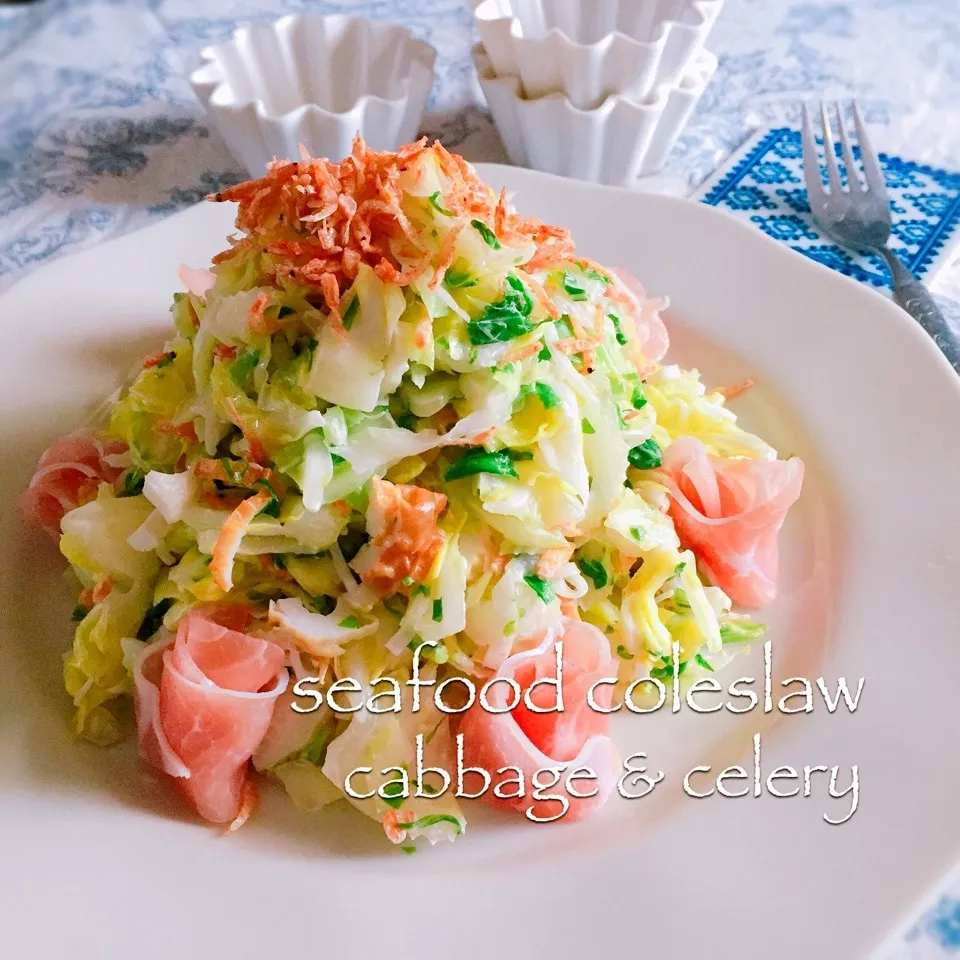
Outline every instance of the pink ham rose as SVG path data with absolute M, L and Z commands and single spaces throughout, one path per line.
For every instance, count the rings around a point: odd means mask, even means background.
M 630 306 L 630 311 L 638 334 L 640 347 L 645 357 L 653 363 L 659 362 L 666 354 L 669 348 L 669 336 L 660 314 L 662 300 L 649 298 L 640 282 L 628 271 L 622 268 L 617 268 L 612 271 L 629 294 L 623 298 Z
M 96 496 L 97 489 L 101 481 L 113 482 L 123 472 L 122 468 L 112 465 L 111 459 L 126 451 L 126 444 L 116 441 L 102 442 L 89 430 L 80 430 L 59 439 L 42 454 L 23 501 L 23 509 L 26 517 L 55 538 L 61 534 L 60 523 L 66 513 Z
M 194 268 L 181 264 L 178 270 L 180 280 L 190 293 L 201 297 L 205 296 L 215 283 L 216 277 L 210 270 L 203 268 Z
M 684 437 L 671 444 L 665 451 L 660 477 L 669 489 L 671 497 L 669 511 L 682 543 L 694 552 L 714 584 L 722 589 L 734 603 L 749 607 L 763 607 L 776 597 L 778 569 L 778 534 L 789 508 L 799 498 L 805 467 L 799 457 L 788 460 L 732 459 L 710 456 L 702 442 L 694 437 Z
M 486 800 L 507 811 L 525 812 L 532 806 L 531 816 L 541 820 L 552 819 L 563 810 L 561 801 L 531 799 L 531 780 L 539 768 L 566 767 L 557 786 L 544 793 L 565 794 L 570 806 L 560 821 L 573 821 L 584 818 L 605 803 L 615 784 L 620 755 L 609 733 L 610 716 L 592 709 L 587 702 L 587 692 L 598 679 L 617 675 L 606 637 L 594 626 L 566 618 L 560 637 L 549 635 L 531 649 L 506 658 L 496 676 L 513 678 L 523 694 L 540 678 L 557 676 L 555 642 L 562 640 L 562 681 L 564 710 L 539 713 L 528 708 L 522 700 L 511 712 L 491 713 L 478 703 L 465 713 L 460 725 L 465 763 L 490 772 L 494 783 L 517 775 L 513 772 L 497 777 L 496 770 L 508 766 L 519 768 L 524 776 L 525 796 L 497 797 L 492 786 L 483 796 Z M 516 696 L 505 682 L 491 686 L 488 699 L 494 710 L 506 708 Z M 556 688 L 544 685 L 533 689 L 530 698 L 533 705 L 544 708 L 556 703 Z M 573 791 L 565 791 L 566 775 L 580 767 L 588 767 L 597 773 L 596 781 L 574 780 Z M 594 697 L 599 706 L 609 706 L 611 685 L 599 686 Z M 505 785 L 503 793 L 517 793 L 516 783 Z M 586 794 L 595 791 L 594 796 L 578 797 L 572 793 Z
M 287 685 L 284 650 L 275 643 L 233 629 L 209 618 L 213 616 L 235 624 L 243 620 L 225 608 L 187 614 L 180 620 L 176 636 L 153 643 L 141 652 L 135 668 L 135 693 L 139 744 L 142 757 L 174 779 L 199 816 L 215 824 L 234 821 L 247 803 L 249 761 L 268 729 L 276 701 Z

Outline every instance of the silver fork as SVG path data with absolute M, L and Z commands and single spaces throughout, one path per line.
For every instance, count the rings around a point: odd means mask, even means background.
M 925 287 L 887 246 L 891 231 L 890 204 L 879 162 L 870 144 L 858 106 L 854 101 L 853 112 L 862 165 L 863 183 L 860 178 L 840 103 L 834 106 L 848 188 L 842 187 L 828 110 L 824 102 L 820 107 L 825 160 L 830 190 L 824 190 L 813 126 L 807 106 L 803 107 L 803 158 L 806 186 L 811 210 L 818 223 L 843 245 L 860 251 L 867 250 L 878 252 L 887 263 L 893 280 L 895 301 L 919 323 L 945 355 L 956 371 L 960 374 L 960 343 Z

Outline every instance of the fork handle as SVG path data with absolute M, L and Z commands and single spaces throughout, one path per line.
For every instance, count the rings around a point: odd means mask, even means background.
M 895 254 L 887 248 L 881 248 L 881 252 L 887 262 L 891 272 L 894 286 L 893 294 L 895 302 L 916 320 L 943 353 L 956 371 L 960 374 L 960 342 L 927 289 Z

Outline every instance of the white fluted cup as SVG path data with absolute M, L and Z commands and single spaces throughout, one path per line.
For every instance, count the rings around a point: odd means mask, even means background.
M 336 161 L 348 155 L 357 131 L 374 149 L 393 150 L 415 139 L 433 83 L 436 51 L 400 26 L 357 17 L 305 14 L 239 28 L 229 41 L 202 50 L 202 65 L 190 74 L 190 83 L 234 157 L 254 176 L 261 176 L 270 159 L 298 159 L 300 143 L 313 155 Z
M 659 171 L 718 66 L 716 56 L 704 50 L 674 86 L 661 86 L 641 102 L 621 95 L 609 97 L 596 109 L 582 111 L 560 92 L 536 98 L 524 98 L 519 76 L 498 76 L 481 43 L 472 50 L 479 80 L 510 161 L 514 164 L 587 181 L 630 187 L 638 177 Z
M 500 76 L 518 76 L 524 97 L 537 98 L 561 91 L 578 109 L 595 109 L 608 97 L 619 93 L 641 101 L 662 85 L 675 85 L 688 73 L 702 50 L 723 5 L 723 0 L 482 0 L 474 10 L 475 21 L 495 73 Z

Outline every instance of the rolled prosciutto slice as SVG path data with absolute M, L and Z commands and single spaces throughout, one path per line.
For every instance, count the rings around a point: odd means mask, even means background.
M 532 800 L 531 780 L 540 768 L 565 767 L 557 786 L 543 793 L 566 795 L 570 805 L 560 822 L 582 819 L 605 803 L 615 784 L 620 755 L 609 733 L 609 715 L 590 709 L 585 695 L 596 680 L 617 675 L 606 638 L 597 628 L 576 620 L 564 619 L 562 635 L 548 635 L 533 648 L 505 659 L 496 676 L 515 679 L 523 694 L 540 678 L 557 676 L 555 642 L 562 640 L 562 681 L 564 710 L 539 713 L 528 708 L 523 700 L 509 713 L 491 713 L 478 703 L 465 713 L 460 725 L 465 763 L 489 771 L 495 784 L 517 776 L 514 771 L 498 776 L 498 769 L 516 766 L 523 774 L 525 796 L 497 797 L 493 788 L 484 793 L 484 798 L 502 809 L 522 813 L 532 807 L 531 818 L 550 820 L 563 810 L 560 800 Z M 506 708 L 516 696 L 505 682 L 491 686 L 488 701 L 494 710 Z M 566 775 L 579 767 L 588 767 L 597 773 L 597 781 L 575 780 L 572 792 L 583 794 L 595 792 L 594 796 L 580 797 L 565 789 Z M 556 688 L 543 685 L 532 690 L 530 700 L 537 707 L 548 707 L 555 703 Z M 594 695 L 598 705 L 609 706 L 611 685 L 602 685 Z M 518 792 L 514 783 L 504 786 L 504 793 Z
M 178 786 L 201 817 L 216 824 L 235 820 L 243 805 L 250 758 L 262 740 L 269 725 L 277 698 L 287 686 L 284 649 L 274 643 L 230 628 L 196 611 L 181 619 L 176 636 L 153 643 L 140 654 L 135 671 L 138 737 L 143 758 L 176 779 Z
M 622 268 L 617 268 L 612 271 L 628 291 L 632 317 L 636 327 L 642 352 L 649 361 L 656 363 L 664 357 L 669 348 L 669 336 L 660 314 L 662 301 L 649 298 L 640 282 L 628 271 Z
M 805 467 L 799 457 L 788 460 L 732 459 L 709 456 L 703 442 L 693 437 L 683 437 L 666 448 L 660 475 L 671 495 L 669 510 L 682 543 L 695 553 L 714 584 L 722 589 L 733 602 L 749 607 L 763 607 L 774 599 L 777 591 L 778 561 L 778 534 L 789 508 L 799 498 Z
M 23 508 L 27 517 L 56 539 L 61 533 L 60 522 L 66 513 L 94 497 L 101 481 L 113 482 L 122 472 L 122 468 L 111 466 L 110 457 L 125 452 L 126 445 L 118 441 L 102 442 L 90 431 L 81 430 L 60 438 L 42 454 L 24 499 Z

